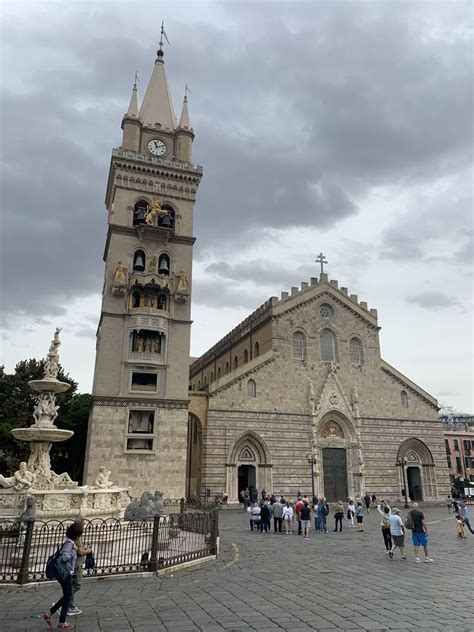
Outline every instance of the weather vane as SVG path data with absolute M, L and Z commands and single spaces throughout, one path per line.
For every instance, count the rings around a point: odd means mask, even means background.
M 168 45 L 170 45 L 170 43 L 167 35 L 164 29 L 164 21 L 162 21 L 160 36 L 159 49 L 159 53 L 160 51 L 162 52 L 164 42 L 163 39 L 167 42 Z
M 328 263 L 323 253 L 319 253 L 316 258 L 315 261 L 316 263 L 320 263 L 321 269 L 321 274 L 324 274 L 323 265 Z

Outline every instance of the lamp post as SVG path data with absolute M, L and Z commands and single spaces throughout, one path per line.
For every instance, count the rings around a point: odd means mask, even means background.
M 404 500 L 404 507 L 405 509 L 409 508 L 409 505 L 407 499 L 407 490 L 406 485 L 405 470 L 405 466 L 407 462 L 406 456 L 402 458 L 398 458 L 396 462 L 396 466 L 400 467 L 402 471 L 403 482 Z
M 316 463 L 316 459 L 314 455 L 310 454 L 311 455 L 307 455 L 307 461 L 311 468 L 311 473 L 312 493 L 312 501 L 314 500 L 315 494 L 314 473 L 314 466 Z

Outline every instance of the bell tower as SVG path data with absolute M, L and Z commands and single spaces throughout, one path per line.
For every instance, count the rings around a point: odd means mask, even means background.
M 185 96 L 179 123 L 176 119 L 166 76 L 163 51 L 161 42 L 143 101 L 139 108 L 136 81 L 133 88 L 128 110 L 122 121 L 123 138 L 121 147 L 112 150 L 105 202 L 108 215 L 108 229 L 104 252 L 105 272 L 100 320 L 97 333 L 96 359 L 85 468 L 85 483 L 91 484 L 103 463 L 110 467 L 115 484 L 130 488 L 135 495 L 146 489 L 161 489 L 167 497 L 181 498 L 185 493 L 188 410 L 188 370 L 190 335 L 190 304 L 192 283 L 193 211 L 197 191 L 202 175 L 202 168 L 190 162 L 194 133 L 189 121 L 188 102 Z

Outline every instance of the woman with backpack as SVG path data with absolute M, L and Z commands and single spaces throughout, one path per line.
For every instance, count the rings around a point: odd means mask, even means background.
M 83 529 L 83 524 L 79 522 L 74 522 L 66 529 L 66 538 L 59 550 L 55 556 L 54 577 L 60 583 L 63 595 L 51 608 L 49 611 L 44 613 L 43 617 L 50 630 L 53 626 L 52 617 L 57 610 L 61 609 L 59 620 L 58 629 L 73 629 L 74 626 L 66 621 L 67 615 L 71 600 L 73 591 L 72 584 L 72 576 L 74 572 L 77 558 L 77 549 L 76 540 L 82 535 Z
M 389 553 L 392 549 L 392 541 L 390 529 L 390 522 L 391 510 L 388 504 L 383 500 L 382 500 L 380 505 L 377 505 L 377 510 L 381 517 L 381 529 L 385 547 L 386 549 L 386 553 Z

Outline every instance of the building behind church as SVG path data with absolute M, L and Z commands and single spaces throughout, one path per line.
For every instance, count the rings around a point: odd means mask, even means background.
M 188 494 L 197 495 L 203 487 L 213 494 L 225 492 L 231 501 L 237 501 L 241 490 L 249 487 L 294 497 L 300 491 L 309 495 L 313 492 L 334 500 L 374 493 L 380 498 L 400 499 L 404 486 L 411 500 L 436 501 L 449 494 L 449 478 L 442 425 L 439 421 L 437 400 L 381 358 L 377 312 L 322 272 L 320 277 L 282 294 L 280 299 L 272 297 L 190 366 L 191 390 L 188 457 Z

